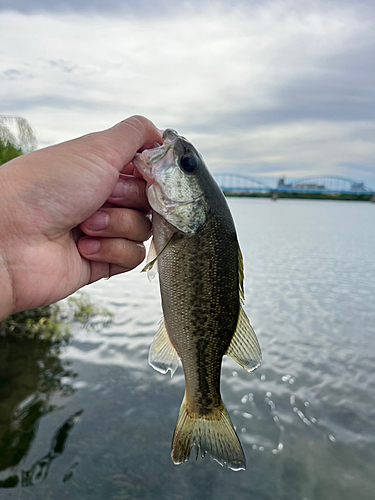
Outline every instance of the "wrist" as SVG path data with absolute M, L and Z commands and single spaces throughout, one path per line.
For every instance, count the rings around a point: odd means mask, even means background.
M 12 281 L 10 271 L 7 263 L 7 259 L 0 249 L 0 281 L 1 285 L 0 290 L 0 321 L 6 317 L 14 312 L 14 302 Z
M 0 191 L 1 195 L 0 200 L 0 320 L 3 319 L 14 312 L 14 295 L 12 275 L 7 252 L 8 242 L 10 235 L 10 230 L 8 222 L 7 224 L 9 213 L 9 200 L 7 199 L 8 187 L 5 178 L 4 171 L 0 166 Z

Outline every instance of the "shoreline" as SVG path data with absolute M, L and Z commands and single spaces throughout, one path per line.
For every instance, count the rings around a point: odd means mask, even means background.
M 345 201 L 364 201 L 371 202 L 375 203 L 374 194 L 336 194 L 304 193 L 292 193 L 278 192 L 256 193 L 251 193 L 227 191 L 224 190 L 223 192 L 226 197 L 238 197 L 261 198 L 269 198 L 275 200 L 279 198 L 282 199 L 303 199 L 322 200 Z

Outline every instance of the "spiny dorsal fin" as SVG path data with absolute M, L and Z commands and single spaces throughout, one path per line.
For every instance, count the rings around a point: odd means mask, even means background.
M 238 267 L 239 281 L 239 285 L 240 299 L 242 304 L 243 304 L 245 299 L 244 292 L 244 271 L 243 258 L 241 250 L 239 246 L 238 247 Z
M 165 325 L 164 319 L 162 319 L 157 332 L 151 345 L 149 353 L 149 364 L 156 370 L 164 374 L 169 370 L 171 371 L 171 378 L 179 365 L 179 357 L 177 352 L 171 343 Z
M 251 372 L 258 368 L 262 360 L 261 350 L 256 336 L 242 307 L 240 307 L 240 311 L 236 331 L 232 339 L 226 354 L 243 367 L 246 371 Z

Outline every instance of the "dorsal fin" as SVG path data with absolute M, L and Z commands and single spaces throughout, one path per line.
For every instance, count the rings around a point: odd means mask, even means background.
M 243 258 L 241 250 L 239 246 L 238 247 L 238 265 L 239 285 L 239 290 L 241 302 L 243 304 L 245 299 L 244 292 L 244 269 Z

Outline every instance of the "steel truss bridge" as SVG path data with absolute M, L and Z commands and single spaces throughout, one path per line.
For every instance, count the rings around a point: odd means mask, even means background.
M 214 175 L 223 192 L 244 194 L 251 193 L 292 193 L 317 194 L 338 195 L 342 194 L 365 195 L 374 195 L 375 191 L 366 187 L 363 183 L 344 177 L 328 175 L 312 176 L 303 178 L 286 183 L 284 178 L 279 179 L 277 187 L 271 187 L 257 180 L 247 176 L 228 173 Z

